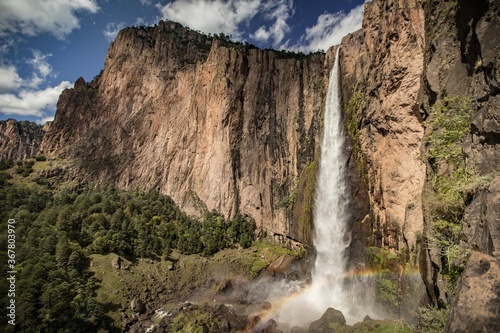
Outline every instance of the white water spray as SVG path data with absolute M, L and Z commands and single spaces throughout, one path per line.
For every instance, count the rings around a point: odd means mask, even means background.
M 342 311 L 348 323 L 353 323 L 361 320 L 368 312 L 366 295 L 358 297 L 356 289 L 363 290 L 362 286 L 347 285 L 345 281 L 347 260 L 346 251 L 350 243 L 350 235 L 347 229 L 348 215 L 347 211 L 349 192 L 347 181 L 347 157 L 344 153 L 345 143 L 344 130 L 341 114 L 339 76 L 339 47 L 337 51 L 334 65 L 329 77 L 329 84 L 324 115 L 324 126 L 321 144 L 321 160 L 318 171 L 316 184 L 314 214 L 315 236 L 314 243 L 317 254 L 314 269 L 312 273 L 312 285 L 306 291 L 286 302 L 280 310 L 276 318 L 278 322 L 287 324 L 289 327 L 306 325 L 312 321 L 320 318 L 327 308 L 331 307 Z
M 317 255 L 312 277 L 312 289 L 316 292 L 318 306 L 325 310 L 330 306 L 340 310 L 346 309 L 346 302 L 351 303 L 347 299 L 344 291 L 343 282 L 346 269 L 346 256 L 345 252 L 349 245 L 350 239 L 347 229 L 348 215 L 347 211 L 348 197 L 347 175 L 346 171 L 347 163 L 347 158 L 343 152 L 345 142 L 343 125 L 341 115 L 339 77 L 339 49 L 338 47 L 333 69 L 330 74 L 328 91 L 326 99 L 324 118 L 324 129 L 321 144 L 321 157 L 316 184 L 314 213 L 315 235 L 314 243 Z

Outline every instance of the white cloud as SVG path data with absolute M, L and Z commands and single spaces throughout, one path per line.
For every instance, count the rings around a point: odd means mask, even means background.
M 4 92 L 11 91 L 20 87 L 23 83 L 23 79 L 18 75 L 17 70 L 14 66 L 0 66 L 0 92 Z
M 121 30 L 127 26 L 125 22 L 122 22 L 118 23 L 109 23 L 107 24 L 105 29 L 103 32 L 104 36 L 109 40 L 107 41 L 113 41 L 116 37 L 120 30 Z
M 280 43 L 288 32 L 291 30 L 287 22 L 287 21 L 294 13 L 293 0 L 281 0 L 277 1 L 268 1 L 261 6 L 264 13 L 264 17 L 268 20 L 272 20 L 275 22 L 268 28 L 262 26 L 253 34 L 249 37 L 262 42 L 265 42 L 272 38 L 275 45 Z
M 148 6 L 152 4 L 152 0 L 140 0 L 141 5 L 146 6 Z
M 13 38 L 3 38 L 1 42 L 0 49 L 0 54 L 7 54 L 12 46 L 16 43 L 15 42 Z
M 164 6 L 158 4 L 157 7 L 162 12 L 162 19 L 167 19 L 181 23 L 193 29 L 208 33 L 218 33 L 222 32 L 237 39 L 241 39 L 241 34 L 240 25 L 247 24 L 259 11 L 261 0 L 176 0 Z
M 32 58 L 27 60 L 27 63 L 31 65 L 34 71 L 30 80 L 24 80 L 23 85 L 30 87 L 35 88 L 45 82 L 47 76 L 51 76 L 55 77 L 56 75 L 53 71 L 52 66 L 48 63 L 47 59 L 53 55 L 51 54 L 44 54 L 38 50 L 34 49 L 36 50 L 32 50 L 33 54 Z
M 0 67 L 0 113 L 8 115 L 29 116 L 33 116 L 38 117 L 42 120 L 47 117 L 47 112 L 54 112 L 59 96 L 64 89 L 74 86 L 66 80 L 53 87 L 46 87 L 42 89 L 37 89 L 40 85 L 46 82 L 46 78 L 50 76 L 56 77 L 51 66 L 47 60 L 52 54 L 44 54 L 38 50 L 32 50 L 33 57 L 24 61 L 33 68 L 33 72 L 30 78 L 24 78 L 20 76 L 15 66 L 2 64 Z
M 49 116 L 42 118 L 36 121 L 40 125 L 44 125 L 46 123 L 54 120 L 54 116 Z
M 8 115 L 30 116 L 34 116 L 42 118 L 46 118 L 46 112 L 55 110 L 56 105 L 60 95 L 64 89 L 73 87 L 73 84 L 67 81 L 62 81 L 60 84 L 54 87 L 48 87 L 42 90 L 38 90 L 36 91 L 24 89 L 17 94 L 0 94 L 0 113 Z
M 33 72 L 30 79 L 23 78 L 19 75 L 16 67 L 10 64 L 0 64 L 0 92 L 6 92 L 15 90 L 21 88 L 36 88 L 46 81 L 47 76 L 55 77 L 56 75 L 53 71 L 52 67 L 47 60 L 53 54 L 44 54 L 38 50 L 32 49 L 33 57 L 24 61 L 33 67 Z
M 95 0 L 63 0 L 51 1 L 29 0 L 10 1 L 0 1 L 0 37 L 13 33 L 20 33 L 30 36 L 34 36 L 43 33 L 50 33 L 59 39 L 63 39 L 75 29 L 80 28 L 79 21 L 75 13 L 79 11 L 86 11 L 91 13 L 95 13 L 100 9 Z
M 298 44 L 291 47 L 283 46 L 286 48 L 301 51 L 316 51 L 321 49 L 326 50 L 333 45 L 340 44 L 342 37 L 361 28 L 364 9 L 364 5 L 362 4 L 352 9 L 347 15 L 343 12 L 331 13 L 325 13 L 319 16 L 315 25 L 306 29 L 305 33 L 301 38 Z

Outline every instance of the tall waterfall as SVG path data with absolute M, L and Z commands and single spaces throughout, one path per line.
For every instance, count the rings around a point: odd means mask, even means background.
M 277 321 L 289 325 L 289 327 L 306 325 L 312 321 L 320 318 L 323 313 L 330 307 L 342 311 L 348 323 L 353 323 L 362 319 L 366 314 L 370 314 L 370 297 L 360 281 L 346 281 L 346 268 L 347 262 L 346 251 L 350 242 L 350 235 L 347 229 L 348 211 L 347 157 L 344 153 L 345 141 L 341 110 L 339 78 L 339 47 L 337 51 L 334 65 L 329 77 L 329 84 L 324 115 L 324 125 L 321 143 L 321 160 L 318 171 L 316 184 L 314 213 L 316 261 L 312 274 L 312 283 L 310 287 L 296 296 L 292 295 L 281 307 L 276 317 Z
M 321 293 L 329 296 L 320 298 L 326 307 L 331 306 L 338 308 L 343 307 L 344 298 L 343 281 L 346 268 L 346 257 L 345 252 L 350 242 L 349 236 L 346 230 L 348 195 L 346 167 L 347 159 L 343 151 L 345 141 L 341 114 L 339 78 L 339 49 L 338 47 L 334 65 L 329 77 L 329 86 L 325 104 L 323 136 L 321 142 L 321 157 L 316 184 L 314 214 L 315 236 L 314 243 L 317 255 L 312 278 L 313 288 L 317 287 Z

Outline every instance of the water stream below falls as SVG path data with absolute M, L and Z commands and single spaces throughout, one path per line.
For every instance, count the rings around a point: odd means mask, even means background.
M 312 274 L 312 281 L 311 285 L 297 293 L 290 295 L 280 307 L 275 320 L 290 327 L 297 326 L 307 326 L 310 322 L 320 318 L 323 313 L 330 307 L 342 311 L 348 323 L 362 321 L 365 315 L 373 315 L 369 310 L 371 302 L 367 292 L 362 286 L 362 281 L 353 281 L 346 278 L 347 257 L 346 251 L 350 243 L 350 236 L 347 225 L 349 216 L 348 208 L 349 192 L 349 187 L 347 183 L 347 157 L 344 153 L 345 143 L 345 136 L 341 113 L 341 105 L 339 81 L 339 48 L 329 78 L 329 84 L 324 115 L 324 127 L 321 142 L 321 159 L 317 176 L 315 195 L 314 215 L 315 235 L 314 244 L 316 252 L 316 259 Z

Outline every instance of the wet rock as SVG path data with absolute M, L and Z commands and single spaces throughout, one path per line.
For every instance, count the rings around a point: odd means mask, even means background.
M 305 328 L 297 326 L 296 326 L 291 329 L 290 333 L 307 333 L 307 330 Z
M 331 325 L 334 324 L 345 325 L 346 321 L 344 316 L 341 311 L 332 308 L 328 308 L 321 318 L 311 323 L 309 329 L 309 333 L 333 333 L 335 332 Z
M 263 310 L 270 310 L 272 308 L 272 304 L 270 302 L 266 301 L 259 303 L 259 308 Z
M 478 252 L 473 252 L 468 261 L 459 285 L 456 298 L 452 306 L 450 315 L 444 333 L 495 332 L 500 332 L 500 322 L 499 318 L 500 300 L 500 264 L 497 258 Z
M 283 333 L 278 327 L 277 323 L 272 319 L 270 319 L 264 324 L 255 331 L 255 333 Z
M 275 277 L 285 277 L 285 273 L 289 270 L 296 259 L 295 257 L 288 255 L 282 255 L 268 266 L 266 270 L 266 272 Z

